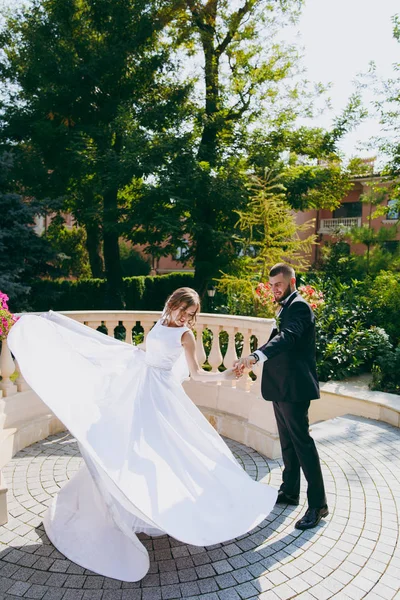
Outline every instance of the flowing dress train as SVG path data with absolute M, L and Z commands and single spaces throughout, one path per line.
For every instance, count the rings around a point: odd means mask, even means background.
M 135 533 L 142 532 L 152 535 L 168 534 L 185 543 L 201 546 L 216 544 L 243 535 L 262 522 L 274 506 L 277 493 L 267 485 L 253 481 L 240 466 L 225 443 L 185 393 L 182 384 L 185 363 L 181 339 L 187 328 L 166 327 L 159 320 L 147 336 L 146 351 L 103 334 L 62 315 L 51 312 L 41 316 L 23 315 L 9 333 L 9 345 L 27 382 L 78 441 L 85 465 L 56 495 L 44 518 L 44 525 L 49 538 L 62 553 L 77 564 L 103 575 L 126 581 L 136 581 L 144 577 L 149 568 L 149 555 Z

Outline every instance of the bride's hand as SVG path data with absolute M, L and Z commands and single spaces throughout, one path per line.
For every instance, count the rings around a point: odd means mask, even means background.
M 233 368 L 228 368 L 230 369 L 225 370 L 223 374 L 225 379 L 230 381 L 239 379 L 243 374 L 243 371 L 234 370 Z

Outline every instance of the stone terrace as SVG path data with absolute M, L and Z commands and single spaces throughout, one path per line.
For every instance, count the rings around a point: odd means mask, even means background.
M 328 598 L 349 599 L 400 599 L 400 546 L 398 541 L 400 497 L 400 430 L 385 423 L 346 416 L 312 426 L 319 447 L 328 494 L 330 516 L 314 530 L 301 532 L 294 529 L 294 523 L 306 508 L 304 487 L 302 491 L 302 505 L 298 507 L 276 507 L 265 522 L 247 535 L 229 542 L 205 548 L 189 546 L 167 536 L 143 540 L 151 554 L 150 573 L 139 583 L 128 583 L 102 577 L 71 563 L 51 545 L 44 532 L 41 519 L 52 496 L 79 468 L 81 461 L 76 443 L 68 433 L 57 434 L 20 451 L 3 470 L 9 489 L 9 522 L 0 529 L 0 598 L 6 600 L 21 598 L 53 600 L 165 600 L 178 598 L 210 600 L 271 599 L 324 600 Z M 231 449 L 250 476 L 276 487 L 280 484 L 281 461 L 267 459 L 248 447 L 228 440 Z

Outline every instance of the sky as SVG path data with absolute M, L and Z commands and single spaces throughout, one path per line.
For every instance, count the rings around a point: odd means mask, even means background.
M 355 88 L 353 83 L 358 73 L 367 72 L 370 61 L 375 61 L 378 75 L 387 78 L 394 74 L 393 63 L 400 63 L 400 44 L 393 38 L 391 17 L 396 14 L 400 14 L 400 0 L 312 0 L 307 0 L 296 28 L 300 34 L 296 38 L 304 48 L 304 57 L 303 62 L 310 80 L 326 83 L 331 82 L 332 86 L 329 92 L 331 99 L 334 113 L 338 114 L 346 105 L 348 99 Z M 346 136 L 340 144 L 340 148 L 347 157 L 356 156 L 373 156 L 373 150 L 360 148 L 360 144 L 366 143 L 371 136 L 379 135 L 381 130 L 377 119 L 370 118 L 354 131 Z M 329 126 L 333 115 L 326 114 L 317 120 L 318 125 Z M 365 101 L 371 100 L 372 96 L 365 92 Z

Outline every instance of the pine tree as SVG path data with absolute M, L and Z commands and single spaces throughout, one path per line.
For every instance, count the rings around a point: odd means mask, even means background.
M 0 290 L 9 296 L 11 310 L 20 310 L 28 307 L 27 298 L 30 288 L 29 284 L 36 276 L 45 272 L 47 268 L 46 261 L 51 258 L 51 251 L 45 239 L 39 237 L 34 230 L 34 218 L 38 211 L 38 206 L 24 200 L 21 195 L 13 191 L 13 185 L 9 178 L 12 170 L 12 157 L 10 153 L 3 153 L 0 157 Z

